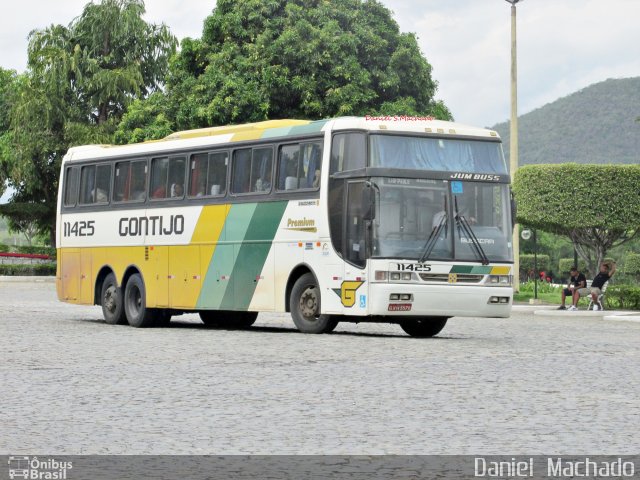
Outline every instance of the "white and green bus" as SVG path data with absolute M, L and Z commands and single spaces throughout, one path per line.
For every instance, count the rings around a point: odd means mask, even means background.
M 101 305 L 106 322 L 143 327 L 166 324 L 173 316 L 197 311 L 204 324 L 226 328 L 246 328 L 253 324 L 259 312 L 289 312 L 298 330 L 309 333 L 331 332 L 339 322 L 396 322 L 411 336 L 428 337 L 438 334 L 451 316 L 509 317 L 512 303 L 512 205 L 508 174 L 499 138 L 495 132 L 437 120 L 400 117 L 364 117 L 316 121 L 280 120 L 179 132 L 159 141 L 122 146 L 95 145 L 70 148 L 62 163 L 57 212 L 57 294 L 63 302 Z

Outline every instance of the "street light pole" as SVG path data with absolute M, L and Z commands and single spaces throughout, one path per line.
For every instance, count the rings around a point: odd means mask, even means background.
M 518 128 L 517 105 L 517 59 L 516 36 L 516 5 L 520 0 L 506 0 L 511 6 L 511 104 L 510 127 L 510 173 L 512 181 L 518 168 Z M 519 226 L 516 224 L 513 231 L 512 241 L 514 257 L 514 287 L 515 291 L 519 291 Z

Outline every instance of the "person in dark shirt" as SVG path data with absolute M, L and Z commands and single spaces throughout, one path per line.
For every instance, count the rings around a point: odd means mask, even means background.
M 602 291 L 604 284 L 612 277 L 616 270 L 616 266 L 615 262 L 610 263 L 606 262 L 602 262 L 600 266 L 600 272 L 594 278 L 590 287 L 578 289 L 575 290 L 573 294 L 573 305 L 567 310 L 577 310 L 577 305 L 579 298 L 590 294 L 592 298 L 594 306 L 594 310 L 599 310 L 603 309 L 602 305 L 598 302 L 598 298 Z
M 567 296 L 572 298 L 575 290 L 586 287 L 586 277 L 583 273 L 579 272 L 577 267 L 573 266 L 570 270 L 570 278 L 566 288 L 562 289 L 562 303 L 558 310 L 565 310 L 566 308 L 565 304 Z

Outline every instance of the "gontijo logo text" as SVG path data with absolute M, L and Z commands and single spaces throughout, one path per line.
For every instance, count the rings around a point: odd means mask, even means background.
M 73 468 L 72 461 L 59 461 L 52 458 L 40 459 L 35 456 L 31 458 L 27 456 L 10 456 L 8 461 L 9 467 L 9 476 L 12 480 L 17 478 L 39 480 L 63 480 L 69 478 L 66 473 Z

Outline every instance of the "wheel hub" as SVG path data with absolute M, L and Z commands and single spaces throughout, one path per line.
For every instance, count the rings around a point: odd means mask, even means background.
M 104 300 L 104 305 L 107 310 L 112 313 L 116 310 L 116 288 L 112 285 L 105 291 Z
M 314 318 L 317 314 L 318 306 L 318 300 L 317 295 L 314 289 L 308 288 L 302 293 L 300 300 L 300 311 L 304 317 L 310 318 Z

